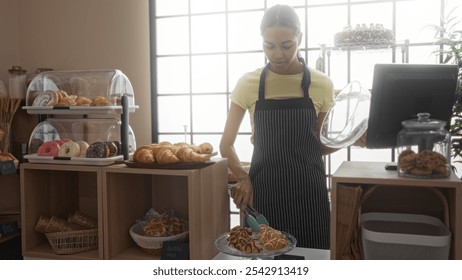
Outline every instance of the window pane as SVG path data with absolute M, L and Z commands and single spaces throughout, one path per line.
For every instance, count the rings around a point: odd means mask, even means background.
M 209 142 L 213 146 L 214 150 L 212 151 L 217 152 L 219 152 L 219 145 L 221 138 L 221 133 L 216 135 L 211 135 L 195 134 L 193 140 L 193 144 L 199 145 L 200 144 L 205 142 Z
M 235 142 L 234 147 L 241 162 L 250 162 L 253 151 L 253 146 L 250 141 L 250 135 L 238 135 Z
M 189 58 L 185 56 L 181 57 L 161 57 L 157 59 L 157 85 L 159 94 L 182 93 L 190 93 L 189 85 L 190 87 L 189 72 Z
M 264 1 L 262 0 L 251 0 L 253 1 L 245 0 L 230 0 L 232 1 L 227 1 L 228 3 L 228 10 L 232 11 L 241 10 L 257 9 L 265 7 L 264 6 Z
M 203 55 L 201 56 L 192 56 L 192 93 L 201 93 L 222 92 L 226 92 L 226 55 Z
M 341 3 L 345 3 L 349 1 L 347 0 L 309 0 L 309 5 L 317 5 L 328 4 Z
M 440 8 L 440 1 L 430 0 L 415 0 L 411 1 L 397 2 L 396 32 L 396 41 L 403 41 L 408 38 L 412 43 L 421 42 L 429 42 L 433 41 L 434 30 L 433 30 L 427 26 L 431 24 L 439 25 L 439 13 L 437 12 Z M 412 17 L 412 20 L 409 20 L 409 10 L 415 15 L 420 15 Z
M 226 51 L 226 33 L 223 31 L 226 30 L 225 20 L 226 20 L 225 14 L 217 14 L 219 15 L 195 16 L 191 17 L 191 45 L 192 53 L 199 53 L 222 52 Z
M 376 3 L 372 4 L 353 5 L 351 8 L 351 25 L 353 28 L 358 24 L 360 25 L 365 24 L 369 27 L 370 23 L 377 24 L 375 23 L 381 24 L 388 29 L 392 29 L 393 23 L 393 9 L 392 3 Z
M 304 6 L 305 4 L 305 0 L 268 0 L 267 2 L 267 6 L 269 7 L 273 6 L 277 4 L 280 4 L 292 6 Z
M 192 96 L 193 128 L 194 132 L 222 132 L 225 125 L 227 114 L 227 110 L 226 95 L 203 95 L 199 96 Z
M 228 45 L 229 51 L 237 51 L 260 50 L 262 49 L 262 41 L 260 33 L 260 22 L 264 12 L 245 12 L 243 13 L 235 13 L 229 14 L 229 18 L 228 31 L 229 32 Z M 228 2 L 234 2 L 233 0 Z M 252 0 L 247 2 L 253 2 Z
M 185 125 L 189 126 L 190 122 L 190 101 L 189 96 L 158 96 L 158 116 L 159 132 L 163 133 L 168 132 L 184 132 L 184 127 Z
M 378 50 L 376 51 L 353 51 L 351 55 L 351 81 L 358 80 L 366 89 L 371 89 L 374 69 L 375 63 L 391 63 L 392 59 L 392 50 Z
M 348 59 L 347 52 L 338 51 L 336 50 L 330 51 L 328 50 L 326 54 L 326 73 L 330 76 L 334 83 L 334 89 L 341 89 L 347 85 L 348 81 Z
M 187 17 L 176 17 L 174 18 L 168 18 L 158 19 L 157 22 L 156 37 L 157 35 L 157 55 L 178 54 L 184 54 L 189 53 L 189 25 Z
M 190 0 L 177 0 L 173 1 L 169 0 L 157 0 L 152 2 L 155 2 L 156 16 L 165 16 L 172 15 L 187 14 L 188 12 L 188 1 Z
M 233 90 L 238 80 L 246 73 L 252 71 L 265 65 L 264 53 L 247 53 L 245 54 L 229 54 L 229 65 L 228 69 L 229 75 L 229 86 L 231 92 Z
M 426 63 L 434 64 L 439 63 L 439 57 L 437 52 L 438 48 L 437 46 L 411 46 L 409 52 L 409 63 L 419 63 L 428 64 Z
M 308 10 L 308 47 L 318 47 L 322 44 L 333 45 L 334 34 L 342 30 L 346 26 L 348 25 L 347 8 L 346 6 L 336 6 L 332 7 L 323 7 L 313 8 Z
M 194 13 L 199 13 L 216 12 L 225 11 L 225 9 L 226 5 L 225 0 L 191 0 L 191 12 Z
M 359 148 L 353 149 L 352 147 L 351 160 L 354 161 L 360 161 L 381 162 L 391 162 L 391 149 L 371 149 Z
M 328 166 L 328 167 L 332 173 L 331 174 L 335 173 L 335 172 L 342 163 L 347 160 L 347 149 L 341 149 L 330 155 L 330 166 Z
M 184 134 L 163 134 L 159 135 L 159 142 L 166 141 L 170 142 L 171 143 L 185 142 L 188 143 L 190 142 L 190 134 L 188 133 L 185 138 Z

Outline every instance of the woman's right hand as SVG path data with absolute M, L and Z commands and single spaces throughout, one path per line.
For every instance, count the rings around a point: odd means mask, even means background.
M 253 187 L 251 183 L 250 179 L 247 175 L 246 178 L 241 179 L 237 181 L 237 182 L 230 190 L 230 195 L 233 200 L 233 201 L 238 209 L 245 210 L 248 204 L 253 202 Z

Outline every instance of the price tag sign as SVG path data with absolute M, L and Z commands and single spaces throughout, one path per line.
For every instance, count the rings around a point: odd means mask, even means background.
M 16 173 L 17 171 L 13 160 L 9 160 L 7 161 L 1 161 L 0 164 L 0 171 L 1 175 L 12 174 Z
M 189 244 L 184 242 L 172 241 L 164 241 L 163 244 L 161 259 L 162 260 L 188 260 L 189 258 Z
M 3 236 L 11 235 L 19 233 L 18 232 L 18 226 L 16 221 L 12 221 L 14 222 L 9 222 L 1 224 L 0 225 L 0 235 Z

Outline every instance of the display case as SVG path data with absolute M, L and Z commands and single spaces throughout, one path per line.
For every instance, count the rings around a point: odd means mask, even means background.
M 114 163 L 122 154 L 122 159 L 128 160 L 130 154 L 136 150 L 136 143 L 134 133 L 129 124 L 129 113 L 134 112 L 136 108 L 132 86 L 126 75 L 117 69 L 104 69 L 102 70 L 83 70 L 51 71 L 41 72 L 32 79 L 28 87 L 24 109 L 30 114 L 40 114 L 42 122 L 37 125 L 30 136 L 27 154 L 25 158 L 34 163 L 55 163 L 55 160 L 62 160 L 64 156 L 56 154 L 56 145 L 47 142 L 64 141 L 79 142 L 79 150 L 91 150 L 92 144 L 105 146 L 109 142 L 118 148 L 118 153 L 99 151 L 91 154 L 80 152 L 68 153 L 60 163 L 69 164 L 105 165 Z M 46 150 L 53 149 L 53 153 L 41 153 L 40 147 L 45 144 L 49 146 Z M 101 149 L 111 150 L 109 146 Z M 59 142 L 59 150 L 63 143 Z M 81 159 L 92 157 L 88 160 Z M 71 143 L 66 146 L 74 145 Z
M 119 70 L 115 69 L 109 69 L 107 70 L 83 70 L 49 71 L 40 73 L 32 79 L 28 87 L 26 95 L 26 104 L 23 108 L 29 113 L 34 114 L 111 114 L 122 112 L 122 107 L 121 100 L 124 95 L 128 100 L 128 112 L 134 112 L 137 107 L 135 104 L 133 87 L 126 75 Z

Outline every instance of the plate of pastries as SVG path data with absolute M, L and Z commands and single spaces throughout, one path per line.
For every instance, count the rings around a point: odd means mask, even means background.
M 264 224 L 260 224 L 260 228 L 258 232 L 254 232 L 251 228 L 239 225 L 234 227 L 228 232 L 216 239 L 215 244 L 218 250 L 226 254 L 243 257 L 249 257 L 254 258 L 275 256 L 290 252 L 296 245 L 297 241 L 292 235 L 275 229 L 270 226 Z
M 218 153 L 213 151 L 214 148 L 212 144 L 206 142 L 196 145 L 183 142 L 172 143 L 168 141 L 161 141 L 163 142 L 149 144 L 138 147 L 133 154 L 132 159 L 125 162 L 128 167 L 141 168 L 168 169 L 196 169 L 205 167 L 214 163 L 214 162 L 209 159 Z

